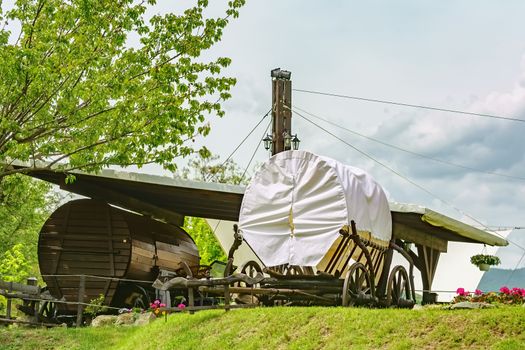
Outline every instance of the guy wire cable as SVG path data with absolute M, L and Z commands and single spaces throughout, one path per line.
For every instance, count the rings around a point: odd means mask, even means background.
M 435 158 L 409 150 L 403 148 L 380 140 L 364 135 L 321 117 L 294 105 L 294 108 L 317 119 L 325 122 L 331 125 L 351 133 L 355 135 L 372 141 L 397 150 L 420 157 L 426 159 L 430 160 L 447 165 L 456 167 L 484 174 L 498 176 L 517 180 L 521 180 L 525 181 L 525 177 L 522 177 L 486 171 L 458 164 Z
M 517 122 L 521 122 L 525 123 L 525 119 L 514 118 L 488 114 L 471 112 L 464 111 L 444 108 L 421 105 L 411 104 L 399 102 L 377 99 L 367 98 L 333 93 L 316 91 L 311 90 L 297 89 L 291 89 L 294 91 L 299 92 L 333 97 L 349 99 L 368 102 L 393 105 L 405 107 L 409 107 L 422 109 L 436 111 L 459 114 L 481 117 L 497 119 Z
M 522 261 L 525 256 L 525 250 L 516 264 L 513 270 L 511 270 L 511 272 L 507 278 L 506 283 L 504 284 L 508 284 L 510 281 L 514 273 L 518 268 L 518 267 Z
M 271 123 L 271 121 L 270 121 L 267 126 L 262 136 L 257 144 L 255 149 L 241 177 L 241 182 L 243 181 L 246 174 L 250 165 L 254 158 L 262 142 L 270 127 Z
M 311 120 L 295 110 L 292 111 L 299 116 L 327 133 L 363 155 L 368 158 L 392 172 L 406 181 L 417 187 L 431 196 L 435 198 L 459 212 L 461 214 L 469 218 L 477 223 L 483 227 L 487 227 L 483 223 L 478 220 L 470 215 L 464 212 L 451 203 L 443 199 L 424 187 L 420 185 L 404 175 L 395 170 L 384 163 L 376 159 L 367 153 L 354 146 L 347 142 L 328 130 L 317 124 Z M 524 247 L 518 244 L 507 239 L 507 240 L 515 245 L 524 251 L 525 251 Z M 505 239 L 500 233 L 494 232 L 497 235 L 504 239 Z
M 301 111 L 311 116 L 327 123 L 361 137 L 407 153 L 411 154 L 445 164 L 470 170 L 478 172 L 485 174 L 499 176 L 508 178 L 521 180 L 525 180 L 525 178 L 509 175 L 484 171 L 482 170 L 465 166 L 449 162 L 434 158 L 408 150 L 402 148 L 382 141 L 359 133 L 331 121 L 309 112 L 299 107 L 295 106 L 293 108 Z M 521 226 L 504 226 L 506 227 L 498 226 L 495 227 L 491 226 L 481 225 L 482 228 L 487 229 L 491 231 L 498 231 L 498 229 L 509 229 L 518 230 L 525 229 L 525 227 Z
M 262 122 L 268 115 L 272 110 L 272 108 L 267 112 L 265 113 L 261 119 L 251 130 L 248 134 L 240 143 L 230 154 L 221 165 L 221 167 L 225 165 L 226 163 L 233 155 L 242 145 Z M 204 180 L 208 181 L 214 178 L 215 178 L 215 174 Z
M 259 147 L 267 132 L 271 124 L 271 120 L 267 126 L 259 142 L 258 142 L 256 147 L 241 177 L 240 182 L 242 182 L 255 156 Z M 212 232 L 215 236 L 215 233 L 218 228 L 218 227 L 222 220 L 218 220 L 217 224 L 216 224 L 214 230 L 213 228 Z

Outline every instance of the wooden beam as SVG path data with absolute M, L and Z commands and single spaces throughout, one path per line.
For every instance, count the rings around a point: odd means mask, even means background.
M 420 270 L 423 284 L 423 289 L 430 292 L 437 267 L 437 266 L 441 252 L 422 245 L 416 245 L 418 252 L 417 256 L 411 251 L 411 255 L 417 268 Z
M 272 130 L 272 156 L 283 151 L 291 149 L 284 146 L 284 133 L 292 134 L 292 127 L 291 120 L 292 116 L 291 109 L 291 81 L 289 78 L 279 77 L 272 77 L 272 119 L 273 123 Z
M 393 222 L 393 234 L 396 239 L 400 239 L 431 248 L 440 252 L 447 252 L 448 242 L 447 240 L 437 237 L 415 229 L 401 223 Z
M 148 216 L 179 226 L 183 226 L 184 222 L 184 216 L 180 214 L 157 206 L 143 201 L 133 197 L 131 193 L 124 194 L 120 192 L 90 184 L 78 180 L 70 184 L 61 183 L 60 188 L 64 190 L 80 194 L 91 198 L 100 200 L 122 207 L 126 209 L 135 211 L 147 216 Z
M 10 292 L 21 292 L 35 295 L 39 294 L 40 290 L 39 286 L 35 286 L 14 282 L 9 282 L 1 280 L 0 281 L 0 289 L 7 290 Z

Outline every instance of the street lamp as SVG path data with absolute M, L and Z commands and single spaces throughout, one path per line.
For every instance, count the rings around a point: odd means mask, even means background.
M 264 148 L 268 151 L 271 148 L 273 140 L 272 139 L 271 135 L 269 135 L 267 134 L 265 138 L 262 140 L 264 144 Z
M 298 150 L 299 146 L 300 140 L 297 136 L 297 134 L 291 135 L 285 130 L 283 133 L 283 142 L 284 150 Z M 268 134 L 267 134 L 265 138 L 262 139 L 264 147 L 267 151 L 271 149 L 274 141 L 272 135 Z
M 300 140 L 297 136 L 297 135 L 296 133 L 293 137 L 293 139 L 291 141 L 293 149 L 294 150 L 298 150 L 299 146 Z

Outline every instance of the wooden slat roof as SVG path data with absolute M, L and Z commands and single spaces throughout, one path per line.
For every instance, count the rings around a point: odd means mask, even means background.
M 61 189 L 95 199 L 102 199 L 117 206 L 180 225 L 184 216 L 191 216 L 232 221 L 237 221 L 244 192 L 244 186 L 198 182 L 148 174 L 128 172 L 106 169 L 97 174 L 73 172 L 77 180 L 70 184 L 65 183 L 66 174 L 50 170 L 37 170 L 28 175 L 59 185 Z M 506 240 L 426 208 L 409 204 L 391 203 L 394 237 L 417 243 L 431 245 L 442 251 L 446 251 L 447 241 L 467 242 L 503 246 L 509 244 Z

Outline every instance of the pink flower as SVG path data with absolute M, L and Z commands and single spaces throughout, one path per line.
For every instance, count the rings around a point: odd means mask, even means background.
M 470 292 L 464 290 L 466 289 L 462 288 L 458 288 L 456 292 L 459 296 L 469 296 Z
M 179 303 L 177 307 L 181 310 L 184 310 L 186 306 L 185 304 L 181 303 L 180 304 Z
M 476 289 L 474 293 L 474 294 L 478 296 L 483 294 L 483 292 L 481 290 L 477 289 Z
M 504 294 L 508 294 L 506 295 L 510 294 L 510 289 L 506 286 L 504 286 L 500 288 L 500 292 Z
M 160 304 L 160 300 L 158 299 L 157 298 L 154 302 L 154 304 L 159 305 Z
M 160 303 L 160 307 L 166 307 L 166 304 L 162 303 Z

